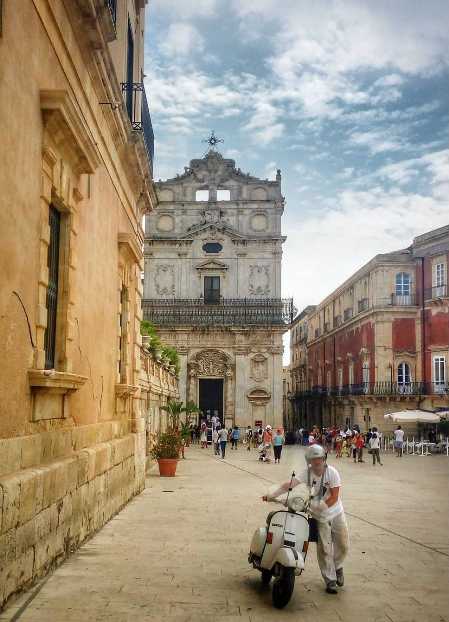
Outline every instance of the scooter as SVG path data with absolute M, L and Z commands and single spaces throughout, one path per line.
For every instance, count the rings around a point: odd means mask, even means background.
M 276 503 L 281 503 L 286 509 L 272 511 L 268 514 L 265 527 L 261 527 L 255 531 L 251 542 L 248 560 L 251 565 L 261 572 L 262 582 L 268 586 L 273 576 L 275 578 L 272 590 L 272 602 L 275 607 L 280 609 L 286 606 L 290 600 L 294 589 L 295 577 L 300 575 L 304 571 L 309 541 L 309 509 L 311 497 L 310 490 L 303 490 L 301 494 L 291 495 L 292 488 L 291 484 L 295 475 L 293 471 L 286 502 L 274 501 Z

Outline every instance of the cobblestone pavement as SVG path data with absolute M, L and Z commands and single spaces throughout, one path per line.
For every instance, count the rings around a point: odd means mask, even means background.
M 281 465 L 257 463 L 255 451 L 230 451 L 226 462 L 213 457 L 210 451 L 194 447 L 187 450 L 187 459 L 180 464 L 177 478 L 162 479 L 152 472 L 146 490 L 46 580 L 25 594 L 0 616 L 0 620 L 28 622 L 151 621 L 184 622 L 262 622 L 275 620 L 385 622 L 449 622 L 448 468 L 449 459 L 444 456 L 410 456 L 399 459 L 385 455 L 383 467 L 373 467 L 371 463 L 354 464 L 349 459 L 329 460 L 340 468 L 343 479 L 343 497 L 351 531 L 351 551 L 345 567 L 346 585 L 337 596 L 325 595 L 312 544 L 304 575 L 297 579 L 294 597 L 286 609 L 279 611 L 272 609 L 270 591 L 262 588 L 259 573 L 248 566 L 247 559 L 248 547 L 253 530 L 264 522 L 269 506 L 259 501 L 271 481 L 276 482 L 287 478 L 293 466 L 303 468 L 303 451 L 296 447 L 286 448 Z

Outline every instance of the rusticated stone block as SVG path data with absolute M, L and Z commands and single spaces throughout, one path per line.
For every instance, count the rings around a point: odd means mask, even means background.
M 2 523 L 0 533 L 6 533 L 9 529 L 18 527 L 20 519 L 20 489 L 21 481 L 19 475 L 13 475 L 3 478 L 0 482 L 0 486 L 3 491 L 3 502 Z
M 89 458 L 89 454 L 84 450 L 78 454 L 77 459 L 78 483 L 78 487 L 80 487 L 88 481 Z
M 36 522 L 34 518 L 26 523 L 17 528 L 16 533 L 16 556 L 19 557 L 25 554 L 29 549 L 35 545 L 37 540 L 36 527 Z
M 33 434 L 33 435 L 22 437 L 21 448 L 21 468 L 25 469 L 39 464 L 41 459 L 42 443 L 41 434 Z
M 19 530 L 12 529 L 0 536 L 0 568 L 5 568 L 7 564 L 12 563 L 17 556 L 16 552 L 17 532 Z
M 20 469 L 21 455 L 21 438 L 13 438 L 11 439 L 0 439 L 0 477 L 16 472 Z

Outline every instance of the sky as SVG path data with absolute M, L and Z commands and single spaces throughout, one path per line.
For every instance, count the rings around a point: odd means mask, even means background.
M 284 216 L 283 296 L 293 296 L 298 310 L 319 302 L 375 254 L 409 247 L 414 236 L 449 223 L 449 159 L 448 136 L 449 114 L 449 4 L 448 0 L 206 0 L 151 0 L 146 17 L 145 82 L 155 135 L 155 180 L 173 176 L 206 151 L 203 141 L 213 129 L 224 141 L 219 152 L 236 160 L 237 167 L 258 177 L 274 179 L 276 168 L 282 169 L 282 188 L 286 201 Z

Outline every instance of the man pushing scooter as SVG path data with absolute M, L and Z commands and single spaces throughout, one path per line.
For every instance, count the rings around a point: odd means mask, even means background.
M 308 467 L 291 481 L 285 482 L 272 494 L 263 497 L 264 502 L 274 499 L 300 484 L 307 484 L 311 491 L 312 497 L 310 508 L 313 518 L 317 519 L 318 529 L 317 556 L 319 566 L 329 594 L 334 594 L 338 593 L 337 586 L 344 586 L 343 562 L 349 549 L 349 534 L 340 494 L 341 480 L 339 473 L 334 467 L 327 464 L 325 450 L 319 445 L 312 445 L 306 449 L 305 458 Z

